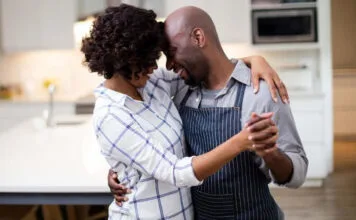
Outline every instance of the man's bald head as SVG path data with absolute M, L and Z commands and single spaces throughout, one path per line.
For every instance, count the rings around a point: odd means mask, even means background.
M 192 6 L 187 6 L 178 9 L 170 14 L 167 18 L 165 22 L 165 26 L 167 35 L 174 37 L 177 35 L 190 33 L 195 28 L 199 28 L 203 30 L 205 36 L 210 42 L 215 44 L 219 42 L 218 36 L 216 31 L 215 26 L 210 16 L 203 10 L 199 8 Z
M 191 6 L 187 6 L 179 9 L 170 14 L 165 21 L 165 31 L 169 42 L 169 46 L 165 53 L 167 58 L 166 69 L 172 69 L 182 77 L 188 85 L 198 85 L 202 82 L 207 80 L 208 75 L 210 71 L 210 61 L 223 52 L 213 21 L 206 12 L 199 8 Z

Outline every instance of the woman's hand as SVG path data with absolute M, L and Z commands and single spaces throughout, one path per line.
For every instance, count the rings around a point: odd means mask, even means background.
M 259 89 L 259 80 L 262 79 L 266 81 L 269 87 L 270 92 L 273 99 L 276 103 L 278 100 L 277 95 L 277 91 L 284 103 L 289 103 L 289 96 L 286 88 L 284 84 L 276 72 L 262 56 L 251 56 L 249 57 L 242 58 L 243 62 L 247 64 L 251 69 L 252 77 L 252 81 L 254 88 L 254 93 L 257 93 Z
M 278 128 L 271 118 L 273 114 L 271 111 L 270 113 L 266 113 L 259 115 L 252 113 L 251 118 L 246 124 L 245 127 L 251 134 L 252 150 L 259 156 L 263 158 L 267 155 L 274 153 L 278 149 L 276 143 L 278 139 Z M 258 122 L 267 117 L 270 122 L 263 124 Z
M 266 149 L 270 148 L 274 146 L 277 140 L 278 136 L 278 129 L 275 124 L 272 120 L 273 112 L 268 112 L 270 113 L 265 113 L 258 116 L 254 113 L 252 115 L 250 120 L 246 124 L 240 133 L 243 144 L 243 150 L 252 150 L 256 151 L 256 149 Z
M 128 200 L 127 196 L 125 195 L 131 193 L 131 190 L 127 188 L 123 185 L 118 182 L 116 173 L 110 169 L 108 175 L 108 185 L 112 194 L 114 195 L 115 201 L 118 206 L 122 206 L 122 203 Z

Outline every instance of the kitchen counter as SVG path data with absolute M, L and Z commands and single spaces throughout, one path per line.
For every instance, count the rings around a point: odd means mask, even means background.
M 49 97 L 44 95 L 40 95 L 40 96 L 31 97 L 21 96 L 16 96 L 10 99 L 0 99 L 0 104 L 2 103 L 6 104 L 7 103 L 46 103 L 49 101 Z M 54 96 L 54 100 L 55 102 L 64 103 L 72 103 L 76 101 L 79 97 L 71 95 L 62 95 L 60 96 L 56 95 Z
M 0 135 L 0 153 L 1 157 L 0 162 L 0 204 L 102 204 L 109 204 L 112 199 L 107 186 L 107 175 L 109 167 L 101 154 L 96 142 L 91 123 L 91 118 L 82 116 L 83 124 L 75 125 L 63 125 L 51 128 L 45 127 L 41 118 L 33 118 L 24 122 L 1 134 Z

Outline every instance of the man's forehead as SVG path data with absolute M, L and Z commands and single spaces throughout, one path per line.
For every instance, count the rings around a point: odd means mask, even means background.
M 172 16 L 168 18 L 167 19 L 165 22 L 165 28 L 166 34 L 170 37 L 175 37 L 175 36 L 180 34 L 183 32 L 184 18 L 183 18 L 180 16 Z

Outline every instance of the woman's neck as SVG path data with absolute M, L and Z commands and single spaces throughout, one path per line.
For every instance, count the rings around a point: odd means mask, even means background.
M 118 74 L 113 74 L 115 75 L 111 78 L 106 80 L 104 84 L 105 87 L 112 90 L 122 93 L 134 99 L 139 101 L 143 101 L 142 97 L 135 86 L 132 85 L 127 79 L 122 76 Z

